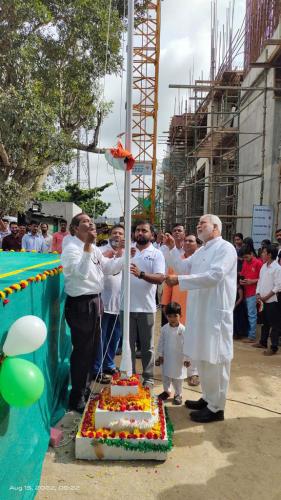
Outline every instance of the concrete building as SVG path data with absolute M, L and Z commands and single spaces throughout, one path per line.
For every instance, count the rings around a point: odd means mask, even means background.
M 38 202 L 31 202 L 29 207 L 25 214 L 24 218 L 28 223 L 32 220 L 36 220 L 39 222 L 44 222 L 48 223 L 50 232 L 54 232 L 58 230 L 58 224 L 60 219 L 65 219 L 69 225 L 73 217 L 82 211 L 82 209 L 74 203 L 70 202 L 63 202 L 43 201 Z
M 211 80 L 197 80 L 191 85 L 170 85 L 170 87 L 188 89 L 190 101 L 194 99 L 194 112 L 174 116 L 171 120 L 167 142 L 169 150 L 162 168 L 164 174 L 163 217 L 164 228 L 175 222 L 183 222 L 189 231 L 194 230 L 198 218 L 204 213 L 215 213 L 223 220 L 223 236 L 231 241 L 236 231 L 253 237 L 256 247 L 266 238 L 272 239 L 276 228 L 281 226 L 281 7 L 281 3 L 274 0 L 247 0 L 245 29 L 240 29 L 232 41 L 221 65 L 216 73 L 211 71 Z M 245 47 L 244 68 L 237 68 L 235 60 Z
M 238 210 L 240 217 L 237 221 L 237 229 L 246 235 L 252 235 L 252 217 L 254 205 L 264 205 L 272 207 L 273 216 L 271 233 L 281 225 L 281 212 L 280 207 L 281 199 L 281 93 L 281 26 L 280 22 L 272 37 L 264 44 L 264 48 L 256 62 L 250 66 L 242 85 L 250 90 L 241 92 L 240 117 L 239 164 L 239 175 L 252 175 L 251 182 L 239 183 L 238 198 Z M 252 137 L 244 133 L 250 132 Z

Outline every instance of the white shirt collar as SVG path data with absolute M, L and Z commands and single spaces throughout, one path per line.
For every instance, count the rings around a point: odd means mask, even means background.
M 155 249 L 155 248 L 152 244 L 151 242 L 150 245 L 146 248 L 142 249 L 144 250 L 139 250 L 136 246 L 136 248 L 139 252 L 148 251 L 154 251 Z
M 220 240 L 222 240 L 222 238 L 223 237 L 219 236 L 215 238 L 212 238 L 214 239 L 208 241 L 204 246 L 205 249 L 209 248 L 211 246 L 215 243 Z
M 74 242 L 81 247 L 84 246 L 84 242 L 81 240 L 75 235 L 73 238 L 74 238 Z

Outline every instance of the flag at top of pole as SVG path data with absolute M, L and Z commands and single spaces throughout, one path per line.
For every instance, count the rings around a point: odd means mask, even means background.
M 108 163 L 115 168 L 119 170 L 126 171 L 131 171 L 134 165 L 135 160 L 131 152 L 125 149 L 120 141 L 119 141 L 116 148 L 108 149 L 105 153 L 105 157 Z

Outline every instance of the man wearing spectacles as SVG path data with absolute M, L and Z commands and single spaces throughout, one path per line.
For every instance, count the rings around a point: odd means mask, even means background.
M 100 351 L 101 339 L 101 320 L 103 312 L 103 305 L 101 294 L 104 287 L 104 274 L 115 274 L 121 271 L 123 267 L 123 258 L 113 258 L 114 252 L 106 257 L 101 252 L 95 245 L 96 237 L 96 226 L 86 213 L 80 213 L 72 219 L 71 224 L 73 236 L 63 250 L 61 258 L 65 280 L 65 291 L 67 295 L 65 307 L 65 317 L 71 331 L 71 337 L 73 348 L 70 361 L 70 367 L 72 387 L 69 402 L 69 408 L 83 414 L 86 401 L 85 400 L 87 389 L 92 379 L 98 380 L 100 373 L 93 373 L 93 367 Z
M 193 421 L 205 423 L 215 421 L 224 420 L 224 409 L 229 381 L 231 360 L 233 356 L 233 311 L 236 297 L 237 269 L 237 255 L 233 245 L 221 238 L 222 226 L 221 220 L 215 215 L 207 214 L 200 218 L 197 228 L 198 237 L 204 242 L 203 246 L 188 259 L 180 260 L 174 248 L 176 244 L 170 235 L 165 236 L 164 242 L 170 249 L 169 258 L 179 276 L 168 276 L 165 281 L 172 286 L 179 284 L 181 290 L 189 290 L 187 309 L 187 320 L 185 332 L 184 354 L 196 362 L 200 378 L 202 390 L 202 398 L 197 401 L 186 400 L 185 404 L 187 408 L 194 410 L 190 415 Z

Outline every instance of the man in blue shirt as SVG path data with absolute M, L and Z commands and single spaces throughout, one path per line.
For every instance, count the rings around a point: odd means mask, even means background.
M 26 250 L 27 251 L 35 251 L 40 253 L 47 252 L 48 252 L 48 249 L 44 239 L 42 235 L 38 233 L 39 225 L 40 224 L 36 221 L 31 221 L 31 229 L 30 233 L 24 235 L 22 239 L 22 249 Z

